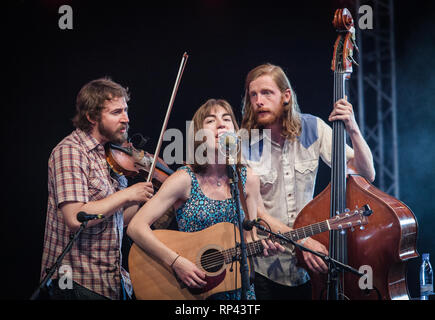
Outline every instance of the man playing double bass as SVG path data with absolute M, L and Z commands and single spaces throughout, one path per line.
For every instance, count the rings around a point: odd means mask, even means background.
M 264 220 L 270 225 L 273 231 L 288 232 L 292 227 L 296 217 L 301 210 L 313 197 L 319 157 L 331 167 L 332 130 L 330 126 L 318 117 L 300 112 L 295 94 L 282 68 L 271 64 L 263 64 L 251 70 L 246 77 L 243 105 L 244 112 L 241 127 L 247 129 L 270 129 L 270 136 L 266 134 L 256 140 L 251 136 L 250 149 L 262 150 L 261 146 L 267 142 L 271 145 L 271 154 L 261 153 L 259 157 L 245 154 L 248 164 L 260 178 L 261 190 L 264 206 L 260 205 L 258 216 L 263 219 L 261 212 L 265 211 L 275 219 L 271 219 L 265 216 Z M 257 299 L 311 299 L 311 287 L 308 274 L 304 269 L 297 267 L 295 251 L 287 248 L 285 253 L 270 257 L 258 257 L 255 261 L 255 284 Z M 352 106 L 346 99 L 336 101 L 328 121 L 340 120 L 344 122 L 346 130 L 352 142 L 353 149 L 346 145 L 346 158 L 348 166 L 372 182 L 375 176 L 372 154 L 360 131 L 355 119 Z M 328 268 L 322 259 L 308 252 L 303 252 L 305 263 L 313 273 L 326 273 Z M 312 250 L 327 254 L 328 250 L 324 245 L 311 238 L 306 238 L 299 242 Z

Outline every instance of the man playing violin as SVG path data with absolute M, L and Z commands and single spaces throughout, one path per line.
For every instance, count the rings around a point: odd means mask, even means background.
M 111 171 L 106 161 L 104 146 L 108 141 L 120 144 L 126 141 L 129 121 L 127 104 L 129 97 L 128 90 L 107 78 L 101 78 L 88 83 L 81 88 L 76 100 L 76 114 L 72 121 L 76 129 L 66 137 L 53 149 L 48 162 L 48 206 L 45 230 L 41 277 L 44 277 L 46 268 L 51 267 L 68 243 L 71 235 L 81 226 L 76 216 L 80 212 L 103 215 L 105 219 L 89 221 L 69 253 L 64 257 L 62 264 L 70 267 L 72 271 L 73 289 L 61 289 L 59 278 L 61 274 L 53 275 L 54 282 L 50 291 L 52 299 L 121 299 L 131 295 L 132 291 L 128 273 L 122 267 L 121 246 L 124 226 L 128 224 L 143 202 L 147 202 L 153 195 L 152 183 L 137 183 L 127 188 L 127 178 Z
M 264 204 L 264 209 L 274 220 L 262 215 L 262 209 L 258 213 L 259 217 L 268 222 L 273 231 L 288 232 L 292 226 L 298 213 L 313 197 L 319 157 L 330 166 L 331 158 L 332 130 L 324 121 L 317 117 L 300 112 L 295 94 L 285 73 L 279 66 L 264 64 L 252 69 L 246 77 L 243 105 L 244 111 L 241 127 L 248 130 L 255 129 L 270 129 L 270 134 L 256 140 L 251 138 L 250 147 L 257 148 L 266 142 L 271 144 L 270 154 L 263 153 L 256 159 L 249 155 L 245 156 L 249 165 L 260 178 L 261 194 Z M 287 248 L 284 254 L 271 257 L 257 257 L 256 262 L 255 288 L 258 299 L 310 299 L 311 292 L 308 274 L 305 270 L 296 266 L 295 251 Z M 374 180 L 375 175 L 372 154 L 357 125 L 351 104 L 344 98 L 335 103 L 328 121 L 342 120 L 352 142 L 353 149 L 346 145 L 346 157 L 348 165 L 370 181 Z M 321 258 L 304 251 L 303 254 L 305 262 L 312 272 L 326 273 L 328 268 Z M 327 254 L 329 250 L 322 244 L 310 237 L 299 241 L 310 249 Z

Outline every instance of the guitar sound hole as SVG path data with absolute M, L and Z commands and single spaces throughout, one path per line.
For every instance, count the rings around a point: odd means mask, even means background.
M 223 255 L 219 250 L 213 249 L 209 249 L 204 252 L 201 257 L 201 267 L 208 272 L 216 272 L 220 270 L 224 263 L 224 259 Z

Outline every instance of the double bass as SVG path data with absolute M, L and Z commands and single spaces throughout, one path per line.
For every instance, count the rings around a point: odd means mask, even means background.
M 333 217 L 339 212 L 368 204 L 373 212 L 366 227 L 362 230 L 347 231 L 343 230 L 320 234 L 312 237 L 328 248 L 330 257 L 358 270 L 362 266 L 367 267 L 370 285 L 361 285 L 360 276 L 339 270 L 330 264 L 328 274 L 318 274 L 308 271 L 312 282 L 312 298 L 316 300 L 320 299 L 335 300 L 408 300 L 409 296 L 406 279 L 407 261 L 418 256 L 416 249 L 417 233 L 417 221 L 412 211 L 401 201 L 374 187 L 361 175 L 347 173 L 345 155 L 346 133 L 344 124 L 341 120 L 333 122 L 333 133 L 331 175 L 330 184 L 317 196 L 302 209 L 294 223 L 295 229 L 329 217 Z M 338 33 L 334 46 L 332 69 L 334 73 L 334 102 L 345 97 L 345 83 L 352 73 L 353 51 L 355 47 L 355 31 L 352 17 L 348 9 L 339 9 L 335 12 L 333 24 Z M 300 250 L 296 249 L 298 264 L 308 270 Z

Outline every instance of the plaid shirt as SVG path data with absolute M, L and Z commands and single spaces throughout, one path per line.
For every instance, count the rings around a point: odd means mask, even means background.
M 85 203 L 102 199 L 127 186 L 127 181 L 125 177 L 112 178 L 105 157 L 104 148 L 94 137 L 77 128 L 54 148 L 48 162 L 48 204 L 42 261 L 41 278 L 45 276 L 45 270 L 53 265 L 56 259 L 68 244 L 72 233 L 67 226 L 58 206 L 64 202 L 80 202 Z M 121 278 L 128 294 L 132 293 L 131 282 L 128 274 L 122 267 L 121 247 L 123 232 L 123 215 L 122 210 L 118 210 L 115 214 L 95 225 L 84 229 L 70 251 L 64 258 L 61 264 L 70 266 L 72 270 L 72 277 L 75 282 L 95 292 L 111 299 L 120 299 Z M 53 279 L 63 276 L 54 274 Z

